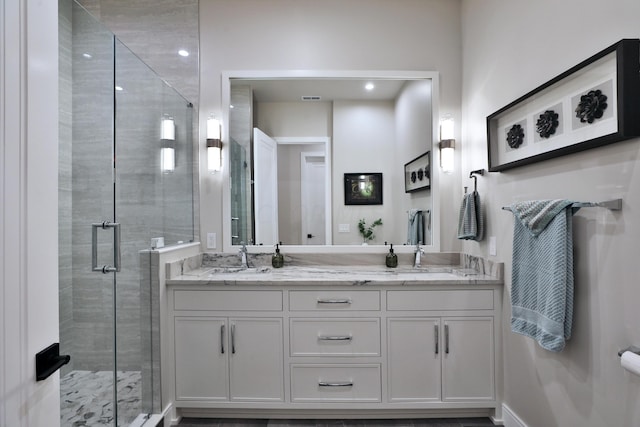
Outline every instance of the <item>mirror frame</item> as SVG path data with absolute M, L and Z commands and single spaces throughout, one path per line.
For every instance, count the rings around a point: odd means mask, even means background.
M 360 80 L 373 79 L 416 80 L 428 79 L 432 81 L 432 146 L 427 148 L 432 151 L 432 165 L 439 165 L 440 155 L 437 144 L 439 136 L 439 72 L 433 71 L 328 70 L 237 70 L 235 71 L 223 71 L 221 85 L 223 126 L 222 133 L 223 143 L 229 141 L 229 127 L 231 80 L 242 79 L 292 80 L 299 79 L 356 79 Z M 223 251 L 227 253 L 236 253 L 241 246 L 231 244 L 231 223 L 230 158 L 227 152 L 223 157 L 222 185 L 223 191 L 222 216 L 223 236 Z M 281 248 L 284 253 L 385 253 L 389 248 L 384 245 L 286 245 Z M 430 245 L 423 245 L 424 250 L 430 252 L 440 252 L 440 218 L 439 185 L 441 171 L 439 167 L 432 167 L 432 199 L 431 214 L 432 224 L 438 224 L 432 227 L 432 241 Z M 273 251 L 270 246 L 251 245 L 246 247 L 250 253 L 269 253 Z M 393 247 L 396 253 L 411 253 L 415 252 L 415 247 L 407 245 L 398 245 Z

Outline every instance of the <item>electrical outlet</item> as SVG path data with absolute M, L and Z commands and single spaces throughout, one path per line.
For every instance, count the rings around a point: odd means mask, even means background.
M 350 224 L 346 223 L 347 224 L 339 224 L 339 233 L 349 233 L 350 231 Z
M 216 233 L 207 233 L 207 248 L 210 249 L 215 249 L 217 245 L 217 238 Z
M 492 256 L 496 256 L 497 254 L 497 245 L 496 238 L 495 236 L 491 236 L 490 238 L 489 236 L 489 254 Z

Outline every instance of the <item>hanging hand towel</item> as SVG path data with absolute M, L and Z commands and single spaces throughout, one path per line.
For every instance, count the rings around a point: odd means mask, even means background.
M 408 212 L 408 232 L 407 243 L 410 245 L 423 244 L 425 243 L 424 236 L 423 218 L 422 211 L 417 209 L 410 209 Z
M 476 190 L 471 193 L 465 194 L 460 207 L 458 226 L 458 239 L 481 241 L 484 236 L 484 215 L 481 206 L 479 193 Z
M 571 335 L 573 308 L 573 253 L 571 216 L 576 210 L 568 209 L 573 202 L 565 200 L 542 200 L 517 203 L 509 206 L 515 217 L 514 224 L 511 302 L 512 306 L 511 330 L 534 339 L 545 349 L 556 352 L 561 351 Z

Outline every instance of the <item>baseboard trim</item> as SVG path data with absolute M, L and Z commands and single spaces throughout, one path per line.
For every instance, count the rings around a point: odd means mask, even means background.
M 502 405 L 503 417 L 503 421 L 504 427 L 529 427 L 505 404 Z

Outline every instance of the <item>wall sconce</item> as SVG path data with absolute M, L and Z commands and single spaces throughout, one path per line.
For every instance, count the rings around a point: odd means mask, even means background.
M 440 165 L 444 173 L 452 173 L 454 168 L 454 151 L 455 147 L 454 130 L 454 120 L 449 117 L 441 119 L 440 128 L 440 140 L 439 144 L 440 154 Z
M 161 169 L 162 173 L 172 173 L 175 169 L 175 123 L 172 117 L 165 116 L 161 121 Z
M 221 152 L 222 148 L 221 133 L 221 125 L 219 121 L 212 117 L 208 117 L 207 122 L 206 144 L 207 150 L 207 166 L 209 173 L 215 173 L 221 170 Z

